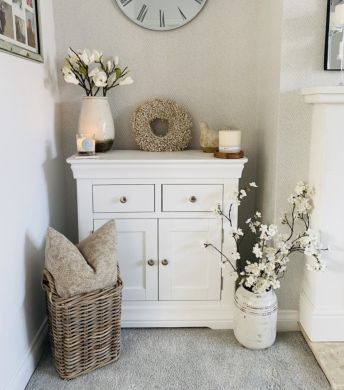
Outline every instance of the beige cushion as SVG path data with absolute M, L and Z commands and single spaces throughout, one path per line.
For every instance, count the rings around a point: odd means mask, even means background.
M 53 229 L 49 228 L 46 242 L 45 263 L 45 267 L 53 276 L 57 292 L 61 297 L 66 298 L 74 295 L 112 286 L 117 282 L 117 251 L 115 222 L 111 220 L 104 225 L 91 235 L 76 246 L 68 240 L 65 236 Z

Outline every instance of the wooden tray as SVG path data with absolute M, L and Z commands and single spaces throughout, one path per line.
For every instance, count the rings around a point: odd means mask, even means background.
M 214 157 L 222 159 L 240 159 L 244 157 L 244 151 L 242 151 L 235 153 L 228 153 L 217 151 L 215 152 L 214 153 Z

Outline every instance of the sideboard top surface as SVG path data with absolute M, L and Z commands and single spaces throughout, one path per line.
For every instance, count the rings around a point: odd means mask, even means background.
M 246 157 L 239 159 L 227 160 L 215 158 L 212 153 L 205 153 L 199 150 L 191 150 L 176 152 L 148 152 L 136 150 L 113 150 L 106 153 L 102 153 L 98 154 L 99 158 L 95 159 L 84 159 L 76 158 L 76 154 L 67 159 L 68 164 L 90 164 L 115 163 L 126 163 L 131 162 L 136 163 L 141 162 L 143 163 L 148 162 L 171 163 L 171 162 L 180 163 L 196 162 L 205 163 L 203 162 L 214 163 L 238 164 L 240 165 L 244 164 L 248 161 Z
M 198 150 L 192 150 L 177 152 L 147 152 L 135 150 L 114 150 L 106 153 L 100 154 L 98 159 L 80 159 L 75 155 L 67 159 L 67 163 L 71 165 L 75 179 L 120 178 L 137 178 L 141 177 L 152 178 L 156 177 L 165 178 L 212 178 L 216 177 L 221 178 L 240 178 L 244 167 L 248 160 L 247 158 L 229 160 L 216 158 L 210 153 L 204 153 Z

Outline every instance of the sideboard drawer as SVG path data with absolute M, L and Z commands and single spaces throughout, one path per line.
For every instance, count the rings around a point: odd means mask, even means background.
M 223 185 L 210 185 L 203 184 L 199 185 L 163 185 L 163 211 L 168 212 L 206 212 L 213 211 L 216 207 L 217 204 L 222 205 L 223 193 Z
M 93 185 L 93 212 L 98 213 L 112 213 L 149 212 L 155 212 L 155 185 Z

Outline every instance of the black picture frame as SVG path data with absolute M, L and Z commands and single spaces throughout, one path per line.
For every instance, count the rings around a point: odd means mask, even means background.
M 341 71 L 340 67 L 336 68 L 331 68 L 328 66 L 329 60 L 328 62 L 329 50 L 329 44 L 330 24 L 331 12 L 331 8 L 334 2 L 339 1 L 337 0 L 327 0 L 327 6 L 326 23 L 325 40 L 324 61 L 324 70 L 327 71 Z

